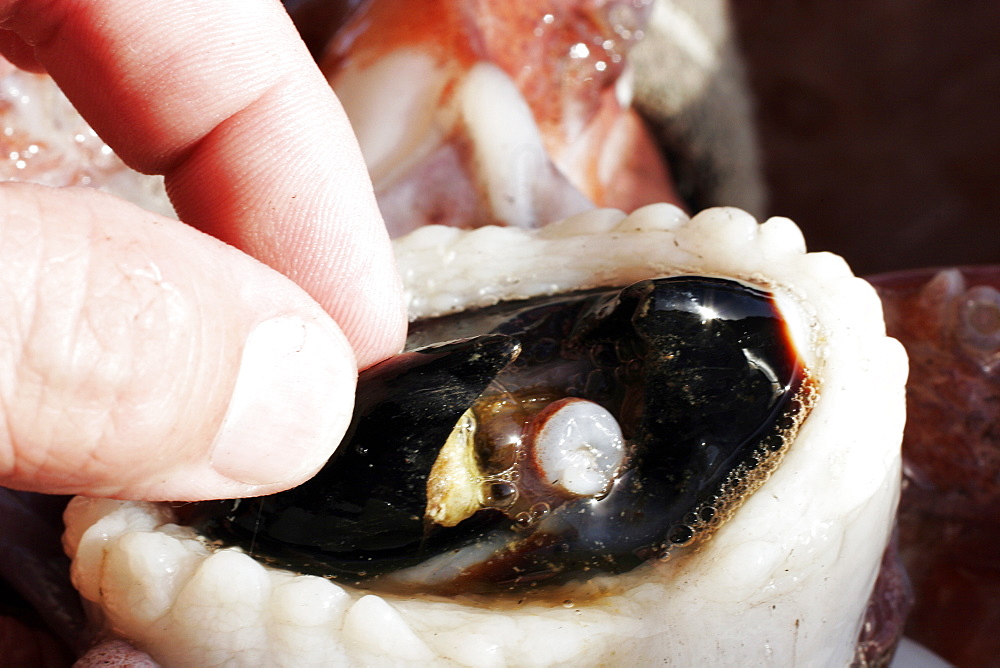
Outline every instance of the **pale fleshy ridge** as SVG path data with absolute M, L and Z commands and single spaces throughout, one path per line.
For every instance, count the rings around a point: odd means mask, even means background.
M 532 233 L 506 228 L 485 228 L 471 232 L 425 227 L 396 243 L 414 318 L 512 298 L 629 282 L 659 275 L 686 273 L 723 275 L 765 285 L 776 292 L 819 386 L 817 402 L 780 467 L 711 540 L 689 555 L 561 590 L 550 602 L 415 598 L 370 595 L 317 578 L 270 570 L 234 549 L 212 552 L 188 529 L 171 524 L 171 511 L 164 505 L 75 499 L 67 511 L 66 551 L 74 557 L 73 578 L 85 598 L 99 605 L 109 627 L 168 665 L 422 665 L 518 666 L 645 665 L 667 659 L 674 665 L 848 665 L 894 513 L 898 490 L 906 360 L 899 343 L 885 337 L 880 307 L 873 290 L 834 255 L 806 254 L 800 232 L 791 221 L 775 218 L 761 225 L 737 209 L 712 209 L 689 220 L 673 206 L 657 205 L 626 215 L 598 210 Z

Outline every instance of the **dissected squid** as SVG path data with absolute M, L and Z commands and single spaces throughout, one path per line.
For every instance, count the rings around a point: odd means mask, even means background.
M 549 226 L 540 234 L 509 228 L 424 228 L 397 242 L 397 249 L 416 317 L 445 316 L 417 327 L 418 345 L 457 333 L 461 342 L 416 351 L 373 369 L 362 382 L 354 434 L 314 484 L 269 499 L 178 507 L 79 498 L 67 509 L 67 543 L 83 598 L 99 603 L 106 624 L 167 664 L 214 663 L 224 657 L 248 664 L 349 663 L 440 661 L 443 665 L 550 665 L 643 663 L 667 657 L 682 663 L 850 664 L 892 521 L 898 489 L 905 356 L 895 341 L 885 337 L 875 293 L 835 256 L 808 253 L 794 224 L 778 218 L 761 224 L 731 208 L 708 211 L 690 220 L 672 205 L 653 205 L 629 214 L 599 209 Z M 573 422 L 587 437 L 545 434 Z M 324 491 L 323 476 L 351 484 Z M 445 376 L 468 380 L 442 392 Z M 396 391 L 381 376 L 403 379 Z M 475 271 L 496 273 L 481 283 Z M 854 312 L 850 324 L 835 314 Z
M 434 342 L 362 372 L 353 424 L 340 448 L 317 477 L 292 491 L 259 499 L 204 503 L 183 513 L 187 522 L 221 543 L 237 544 L 273 564 L 368 588 L 457 593 L 500 593 L 630 571 L 651 559 L 669 560 L 675 547 L 690 545 L 724 523 L 777 465 L 811 404 L 809 383 L 783 317 L 771 294 L 733 280 L 688 276 L 649 279 L 626 287 L 505 302 L 493 307 L 414 324 L 410 342 Z
M 826 665 L 887 661 L 899 629 L 899 608 L 872 616 L 869 604 L 892 527 L 899 488 L 905 354 L 886 336 L 876 293 L 833 255 L 807 252 L 798 227 L 783 218 L 759 223 L 737 209 L 712 209 L 692 217 L 662 199 L 677 201 L 654 143 L 631 107 L 627 52 L 654 10 L 648 2 L 553 2 L 516 11 L 501 3 L 419 3 L 443 30 L 415 29 L 413 15 L 374 1 L 321 50 L 318 59 L 353 119 L 386 217 L 393 231 L 413 322 L 408 351 L 362 374 L 353 427 L 325 469 L 305 486 L 269 498 L 178 505 L 75 498 L 65 513 L 74 584 L 106 634 L 127 639 L 165 665 L 287 665 L 320 664 L 563 665 L 628 663 Z M 64 170 L 67 180 L 120 189 L 118 174 L 161 203 L 155 184 L 121 169 L 96 138 L 79 129 L 76 144 L 97 147 Z M 74 152 L 18 135 L 30 156 Z M 8 86 L 47 86 L 44 79 L 15 73 Z M 102 183 L 92 170 L 100 155 L 115 177 Z M 398 104 L 382 105 L 389 84 Z

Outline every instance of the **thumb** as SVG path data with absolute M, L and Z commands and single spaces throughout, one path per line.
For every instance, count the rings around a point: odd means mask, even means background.
M 178 222 L 149 213 L 97 191 L 80 189 L 60 190 L 8 182 L 0 191 L 0 484 L 23 490 L 158 500 L 188 500 L 265 494 L 293 486 L 315 473 L 338 444 L 350 420 L 356 376 L 354 353 L 336 324 L 302 289 L 280 274 L 235 249 Z

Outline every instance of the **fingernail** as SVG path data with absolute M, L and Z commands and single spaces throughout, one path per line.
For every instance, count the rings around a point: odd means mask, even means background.
M 239 373 L 226 415 L 212 448 L 211 463 L 217 472 L 241 483 L 259 485 L 298 482 L 323 464 L 335 448 L 347 426 L 353 408 L 355 364 L 346 340 L 311 322 L 289 316 L 261 322 L 251 333 L 244 347 Z

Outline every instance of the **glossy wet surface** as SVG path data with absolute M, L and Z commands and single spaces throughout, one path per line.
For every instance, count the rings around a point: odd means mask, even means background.
M 684 276 L 643 281 L 626 288 L 514 302 L 417 324 L 411 341 L 465 339 L 401 354 L 361 373 L 354 419 L 343 444 L 316 478 L 295 489 L 264 498 L 193 504 L 184 509 L 189 523 L 223 544 L 238 544 L 263 561 L 368 587 L 452 593 L 521 590 L 528 586 L 626 571 L 710 536 L 778 466 L 808 408 L 807 378 L 780 311 L 768 292 L 731 280 Z M 592 405 L 577 418 L 581 425 L 597 408 L 624 434 L 625 458 L 607 484 L 590 494 L 567 493 L 538 462 L 549 411 L 570 401 Z M 471 507 L 447 522 L 432 512 L 439 481 L 454 492 L 453 500 L 472 495 Z M 467 449 L 466 465 L 439 474 L 442 458 L 452 448 Z M 483 485 L 511 488 L 504 504 L 481 496 Z M 467 445 L 453 445 L 457 430 L 468 432 Z

